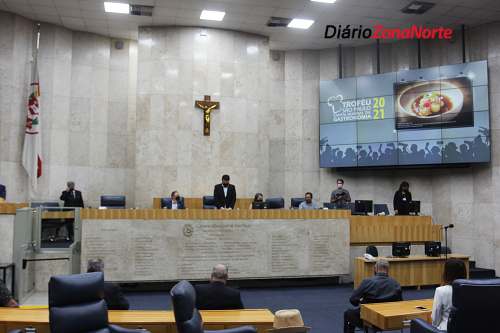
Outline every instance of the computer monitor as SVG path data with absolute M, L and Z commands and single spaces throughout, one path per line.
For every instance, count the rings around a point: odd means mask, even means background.
M 410 201 L 409 206 L 409 214 L 412 215 L 419 215 L 420 213 L 420 201 Z
M 429 242 L 425 242 L 425 254 L 430 257 L 439 257 L 441 254 L 441 242 L 435 241 L 427 241 Z
M 407 257 L 410 255 L 411 249 L 411 244 L 408 242 L 396 242 L 392 244 L 392 256 L 397 257 Z
M 266 209 L 268 208 L 268 204 L 265 202 L 253 202 L 252 205 L 252 209 Z
M 334 203 L 328 202 L 324 202 L 323 205 L 324 208 L 331 209 L 336 209 L 336 205 Z
M 59 202 L 55 201 L 33 201 L 30 203 L 30 207 L 33 208 L 41 207 L 44 208 L 55 208 L 60 207 Z
M 100 202 L 100 206 L 103 207 L 114 209 L 124 209 L 126 206 L 126 197 L 121 195 L 102 195 L 101 198 Z
M 371 200 L 355 200 L 355 205 L 354 207 L 355 215 L 368 215 L 368 213 L 372 213 L 373 211 L 373 201 Z

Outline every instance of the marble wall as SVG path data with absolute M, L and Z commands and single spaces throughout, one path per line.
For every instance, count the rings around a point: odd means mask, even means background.
M 42 91 L 44 172 L 38 199 L 56 199 L 68 179 L 73 179 L 83 191 L 88 204 L 96 206 L 100 194 L 126 194 L 129 206 L 150 207 L 152 197 L 166 195 L 175 188 L 188 197 L 209 194 L 224 172 L 231 175 L 241 198 L 262 191 L 267 196 L 295 197 L 311 190 L 319 201 L 327 201 L 338 177 L 343 177 L 354 198 L 391 202 L 394 191 L 402 179 L 410 181 L 415 198 L 421 199 L 423 213 L 432 214 L 436 223 L 455 223 L 449 237 L 454 251 L 472 255 L 481 267 L 491 267 L 500 271 L 500 208 L 496 201 L 500 186 L 500 32 L 500 23 L 484 25 L 467 32 L 467 60 L 489 59 L 490 97 L 493 160 L 491 165 L 457 169 L 440 169 L 341 171 L 319 169 L 318 142 L 319 80 L 338 78 L 338 49 L 318 50 L 270 51 L 267 38 L 250 34 L 206 28 L 203 37 L 200 28 L 162 27 L 140 28 L 138 42 L 125 41 L 123 50 L 115 49 L 111 39 L 88 33 L 76 32 L 43 23 L 40 56 L 40 70 Z M 20 164 L 33 32 L 31 21 L 0 11 L 0 181 L 8 185 L 9 201 L 28 200 L 26 175 Z M 381 44 L 381 72 L 418 67 L 416 42 Z M 343 48 L 343 73 L 345 77 L 376 73 L 375 45 Z M 461 63 L 461 40 L 423 42 L 422 67 Z M 201 111 L 193 107 L 194 101 L 206 94 L 221 102 L 221 108 L 212 114 L 212 136 L 203 137 Z
M 307 50 L 276 52 L 275 61 L 271 61 L 271 72 L 272 95 L 270 113 L 269 155 L 270 175 L 268 195 L 299 196 L 306 191 L 312 191 L 319 201 L 328 201 L 337 177 L 345 178 L 345 187 L 351 191 L 351 197 L 358 199 L 372 199 L 376 202 L 390 203 L 394 192 L 402 180 L 409 180 L 414 197 L 422 201 L 422 211 L 433 216 L 435 222 L 442 224 L 454 223 L 456 227 L 450 231 L 450 243 L 454 251 L 471 255 L 480 267 L 494 268 L 500 273 L 500 207 L 495 201 L 500 183 L 499 158 L 500 132 L 499 84 L 500 72 L 500 24 L 490 24 L 468 31 L 466 55 L 469 61 L 485 59 L 489 61 L 491 119 L 493 159 L 491 165 L 465 168 L 350 171 L 338 171 L 318 168 L 318 146 L 319 128 L 318 124 L 319 80 L 338 79 L 338 49 L 315 51 Z M 418 67 L 416 42 L 407 41 L 381 45 L 381 73 Z M 375 44 L 367 46 L 343 48 L 343 77 L 377 73 Z M 432 41 L 423 43 L 422 68 L 462 62 L 461 41 L 458 37 L 455 41 Z
M 112 39 L 89 33 L 72 31 L 50 24 L 41 24 L 39 66 L 41 93 L 43 174 L 39 182 L 39 190 L 32 199 L 56 201 L 68 180 L 74 180 L 83 192 L 87 205 L 97 206 L 100 194 L 125 194 L 133 202 L 135 151 L 135 99 L 137 67 L 137 43 L 125 40 L 123 49 L 116 49 Z M 3 70 L 0 76 L 0 91 L 2 97 L 0 165 L 0 178 L 8 186 L 8 201 L 28 201 L 26 174 L 21 164 L 25 108 L 30 78 L 31 47 L 33 38 L 33 23 L 18 16 L 0 12 L 1 31 L 0 36 L 0 65 Z
M 30 76 L 30 67 L 33 29 L 32 22 L 24 18 L 0 11 L 0 183 L 7 185 L 8 198 L 14 201 L 21 201 L 27 198 L 27 178 L 24 170 L 21 165 L 22 145 L 24 138 L 24 120 L 26 116 L 25 106 L 27 100 Z
M 139 29 L 136 141 L 136 206 L 151 207 L 153 196 L 166 196 L 173 190 L 179 190 L 182 195 L 198 197 L 212 193 L 214 184 L 219 182 L 224 173 L 230 174 L 240 197 L 253 195 L 256 191 L 262 191 L 266 183 L 269 166 L 268 159 L 267 121 L 269 106 L 269 50 L 267 38 L 250 34 L 206 28 L 203 37 L 200 28 L 155 27 Z M 203 136 L 203 114 L 201 110 L 194 108 L 194 101 L 203 99 L 203 95 L 210 95 L 213 100 L 220 102 L 220 109 L 212 113 L 211 136 Z

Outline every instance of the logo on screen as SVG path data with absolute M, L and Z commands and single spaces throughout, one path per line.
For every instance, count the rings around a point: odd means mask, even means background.
M 332 111 L 332 115 L 333 119 L 334 119 L 342 113 L 342 109 L 341 108 L 336 110 L 335 106 L 336 102 L 339 103 L 343 101 L 343 95 L 339 95 L 341 94 L 338 95 L 329 97 L 327 101 L 328 106 L 330 107 Z

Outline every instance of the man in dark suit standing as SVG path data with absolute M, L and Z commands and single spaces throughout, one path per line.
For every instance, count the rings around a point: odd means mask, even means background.
M 121 289 L 119 285 L 111 282 L 104 282 L 104 299 L 107 305 L 108 310 L 129 310 L 129 303 L 123 294 Z M 89 260 L 87 266 L 87 273 L 96 272 L 103 272 L 104 266 L 104 262 L 100 259 L 95 260 Z
M 222 183 L 215 185 L 214 190 L 214 198 L 217 209 L 234 209 L 236 201 L 236 191 L 235 186 L 229 183 L 230 179 L 229 175 L 222 175 Z
M 219 310 L 242 309 L 244 308 L 239 291 L 233 288 L 227 287 L 226 285 L 228 278 L 228 271 L 225 265 L 219 264 L 213 268 L 211 276 L 210 283 L 207 284 L 195 285 L 196 295 L 196 307 L 200 310 Z
M 67 181 L 67 190 L 63 191 L 60 197 L 60 200 L 64 201 L 64 207 L 77 207 L 84 208 L 84 204 L 82 195 L 81 191 L 75 190 L 75 183 L 72 181 Z M 67 240 L 73 239 L 74 229 L 74 219 L 67 219 L 64 224 L 66 228 L 67 232 Z M 57 229 L 56 234 L 59 233 Z
M 60 197 L 60 200 L 64 201 L 64 207 L 79 207 L 83 208 L 84 204 L 81 191 L 76 190 L 75 187 L 75 183 L 72 181 L 68 181 L 67 184 L 67 190 L 63 191 Z

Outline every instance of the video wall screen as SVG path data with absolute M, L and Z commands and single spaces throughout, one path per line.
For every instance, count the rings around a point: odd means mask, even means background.
M 461 64 L 403 71 L 320 82 L 320 166 L 325 168 L 447 164 L 480 163 L 490 162 L 490 133 L 487 60 Z

